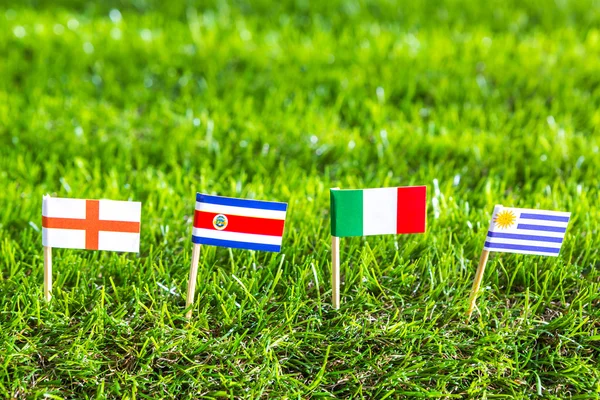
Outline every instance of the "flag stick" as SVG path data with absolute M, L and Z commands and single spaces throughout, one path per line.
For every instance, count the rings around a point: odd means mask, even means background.
M 197 277 L 200 252 L 201 245 L 194 243 L 193 247 L 188 285 L 187 291 L 186 308 L 190 307 L 193 304 Z M 190 319 L 192 315 L 192 309 L 190 308 L 186 314 L 186 318 Z
M 46 301 L 50 301 L 51 297 L 52 283 L 52 247 L 43 246 L 44 262 L 44 296 Z
M 340 268 L 339 249 L 340 237 L 332 236 L 332 295 L 332 303 L 334 309 L 339 309 L 340 305 Z
M 469 319 L 470 318 L 474 309 L 476 304 L 477 294 L 479 290 L 484 274 L 489 255 L 489 251 L 484 249 L 482 252 L 480 260 L 473 285 L 471 291 L 469 301 L 469 308 L 467 314 Z

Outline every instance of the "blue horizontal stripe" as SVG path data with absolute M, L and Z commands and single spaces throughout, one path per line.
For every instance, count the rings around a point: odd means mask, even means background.
M 562 227 L 548 226 L 538 225 L 522 224 L 518 224 L 517 229 L 541 231 L 550 232 L 566 233 L 566 228 Z
M 548 242 L 555 243 L 562 243 L 564 238 L 558 237 L 537 236 L 533 235 L 528 235 L 507 233 L 493 232 L 488 232 L 488 237 L 491 237 L 507 239 L 523 240 Z
M 565 222 L 569 222 L 570 217 L 556 216 L 539 214 L 531 213 L 522 213 L 520 216 L 521 219 L 525 219 L 540 220 L 546 221 Z
M 196 244 L 200 244 L 207 245 L 232 248 L 254 250 L 263 251 L 278 252 L 281 250 L 281 246 L 277 245 L 254 243 L 234 241 L 200 237 L 192 235 L 192 242 Z
M 250 208 L 266 210 L 283 211 L 287 211 L 287 203 L 279 202 L 264 201 L 243 199 L 233 198 L 229 197 L 215 196 L 197 193 L 196 200 L 197 202 L 229 206 Z
M 558 254 L 560 250 L 559 248 L 553 248 L 534 246 L 517 245 L 513 244 L 496 243 L 492 243 L 485 241 L 485 248 L 496 249 L 517 250 L 526 251 L 543 252 L 551 254 Z

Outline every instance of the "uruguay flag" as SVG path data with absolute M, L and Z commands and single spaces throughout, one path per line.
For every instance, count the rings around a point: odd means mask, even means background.
M 513 208 L 496 205 L 485 243 L 484 249 L 490 251 L 553 256 L 558 256 L 565 236 L 571 213 L 541 210 Z
M 192 243 L 233 248 L 277 252 L 281 250 L 282 239 L 287 209 L 287 203 L 241 199 L 197 193 L 192 236 Z

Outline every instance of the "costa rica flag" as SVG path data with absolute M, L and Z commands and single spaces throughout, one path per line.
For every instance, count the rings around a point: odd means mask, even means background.
M 282 239 L 288 203 L 242 199 L 197 193 L 192 236 L 192 243 L 242 249 L 277 252 L 281 250 Z

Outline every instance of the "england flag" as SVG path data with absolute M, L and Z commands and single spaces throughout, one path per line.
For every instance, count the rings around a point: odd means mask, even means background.
M 42 213 L 42 238 L 43 246 L 54 248 L 64 248 L 129 252 L 139 252 L 140 237 L 141 203 L 137 202 L 105 200 L 95 200 L 64 198 L 56 198 L 47 196 L 43 198 Z

